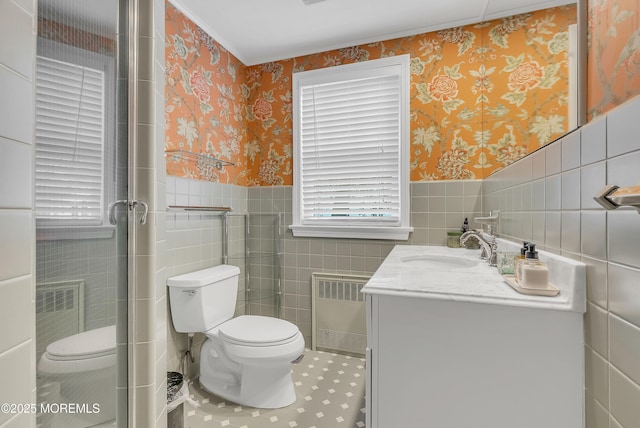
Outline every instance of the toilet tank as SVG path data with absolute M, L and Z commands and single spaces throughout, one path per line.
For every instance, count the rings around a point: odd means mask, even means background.
M 170 305 L 173 324 L 177 332 L 187 333 L 204 332 L 232 318 L 234 314 L 237 297 L 239 268 L 231 265 L 221 265 L 172 277 L 168 279 Z

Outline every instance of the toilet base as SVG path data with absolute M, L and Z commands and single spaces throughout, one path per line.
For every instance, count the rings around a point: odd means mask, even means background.
M 205 389 L 214 394 L 238 404 L 257 408 L 272 409 L 285 407 L 295 402 L 296 398 L 291 372 L 290 362 L 285 360 L 280 364 L 270 364 L 265 367 L 261 366 L 241 365 L 237 371 L 227 366 L 218 358 L 210 339 L 207 339 L 202 346 L 200 362 L 200 383 Z

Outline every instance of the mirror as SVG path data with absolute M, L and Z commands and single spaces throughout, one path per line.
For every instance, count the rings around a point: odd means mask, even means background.
M 552 22 L 546 16 L 540 16 L 534 20 L 536 30 L 546 35 L 547 58 L 559 58 L 554 52 L 565 50 L 563 61 L 556 63 L 550 60 L 544 66 L 540 60 L 542 72 L 540 81 L 528 80 L 533 84 L 530 92 L 526 93 L 514 87 L 514 83 L 525 86 L 527 76 L 533 76 L 536 70 L 531 62 L 522 61 L 518 64 L 509 65 L 504 69 L 514 69 L 507 82 L 502 82 L 501 100 L 506 101 L 502 105 L 512 109 L 522 109 L 522 116 L 528 115 L 530 120 L 519 122 L 528 125 L 528 129 L 520 129 L 520 144 L 511 146 L 510 129 L 517 129 L 517 124 L 510 124 L 510 120 L 502 121 L 501 107 L 489 105 L 485 112 L 483 132 L 492 132 L 491 141 L 488 145 L 489 154 L 496 154 L 491 161 L 497 164 L 488 168 L 489 175 L 533 152 L 541 147 L 554 142 L 586 122 L 586 51 L 587 47 L 586 20 L 586 1 L 579 0 L 574 4 L 552 10 L 568 14 L 557 19 L 558 26 L 554 28 L 549 26 Z M 526 47 L 535 46 L 538 52 L 544 51 L 543 42 L 527 37 L 527 41 L 521 45 Z M 512 56 L 507 61 L 514 61 Z M 558 79 L 554 84 L 551 79 Z
M 421 52 L 412 58 L 412 71 L 421 81 L 412 76 L 412 84 L 417 90 L 411 105 L 412 152 L 411 181 L 451 179 L 479 179 L 484 178 L 571 131 L 583 122 L 584 110 L 578 97 L 581 82 L 577 71 L 586 69 L 578 66 L 580 42 L 578 24 L 582 4 L 578 3 L 530 12 L 485 22 L 417 36 Z M 439 43 L 432 35 L 440 38 L 446 43 Z

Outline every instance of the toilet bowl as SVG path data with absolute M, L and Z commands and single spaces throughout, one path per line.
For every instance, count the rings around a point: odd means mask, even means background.
M 60 388 L 60 396 L 55 398 L 55 403 L 70 403 L 87 406 L 73 416 L 82 421 L 83 426 L 89 426 L 105 422 L 114 419 L 116 415 L 116 333 L 115 326 L 109 326 L 84 332 L 55 341 L 48 345 L 38 364 L 38 376 L 47 381 L 59 382 Z M 93 405 L 98 404 L 98 409 Z
M 237 296 L 239 268 L 228 265 L 223 265 L 169 278 L 167 282 L 170 289 L 170 301 L 173 324 L 177 332 L 191 333 L 202 332 L 207 337 L 200 350 L 200 382 L 205 389 L 219 396 L 239 404 L 260 408 L 279 408 L 287 406 L 295 401 L 295 392 L 291 374 L 290 363 L 302 355 L 304 348 L 304 339 L 297 326 L 287 321 L 271 317 L 244 315 L 233 318 Z
M 304 340 L 296 325 L 280 319 L 260 316 L 238 316 L 206 332 L 207 339 L 201 348 L 200 367 L 200 382 L 205 389 L 228 400 L 256 408 L 279 408 L 288 406 L 295 401 L 296 397 L 291 374 L 290 363 L 301 355 L 304 349 Z

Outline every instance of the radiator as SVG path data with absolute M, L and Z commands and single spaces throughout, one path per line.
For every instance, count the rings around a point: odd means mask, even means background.
M 334 351 L 357 355 L 364 355 L 366 346 L 365 300 L 361 290 L 369 278 L 365 276 L 318 273 L 312 273 L 312 350 Z
M 65 281 L 37 284 L 35 297 L 36 309 L 36 342 L 37 358 L 44 352 L 48 344 L 65 337 L 84 331 L 84 280 L 74 280 L 72 281 Z

